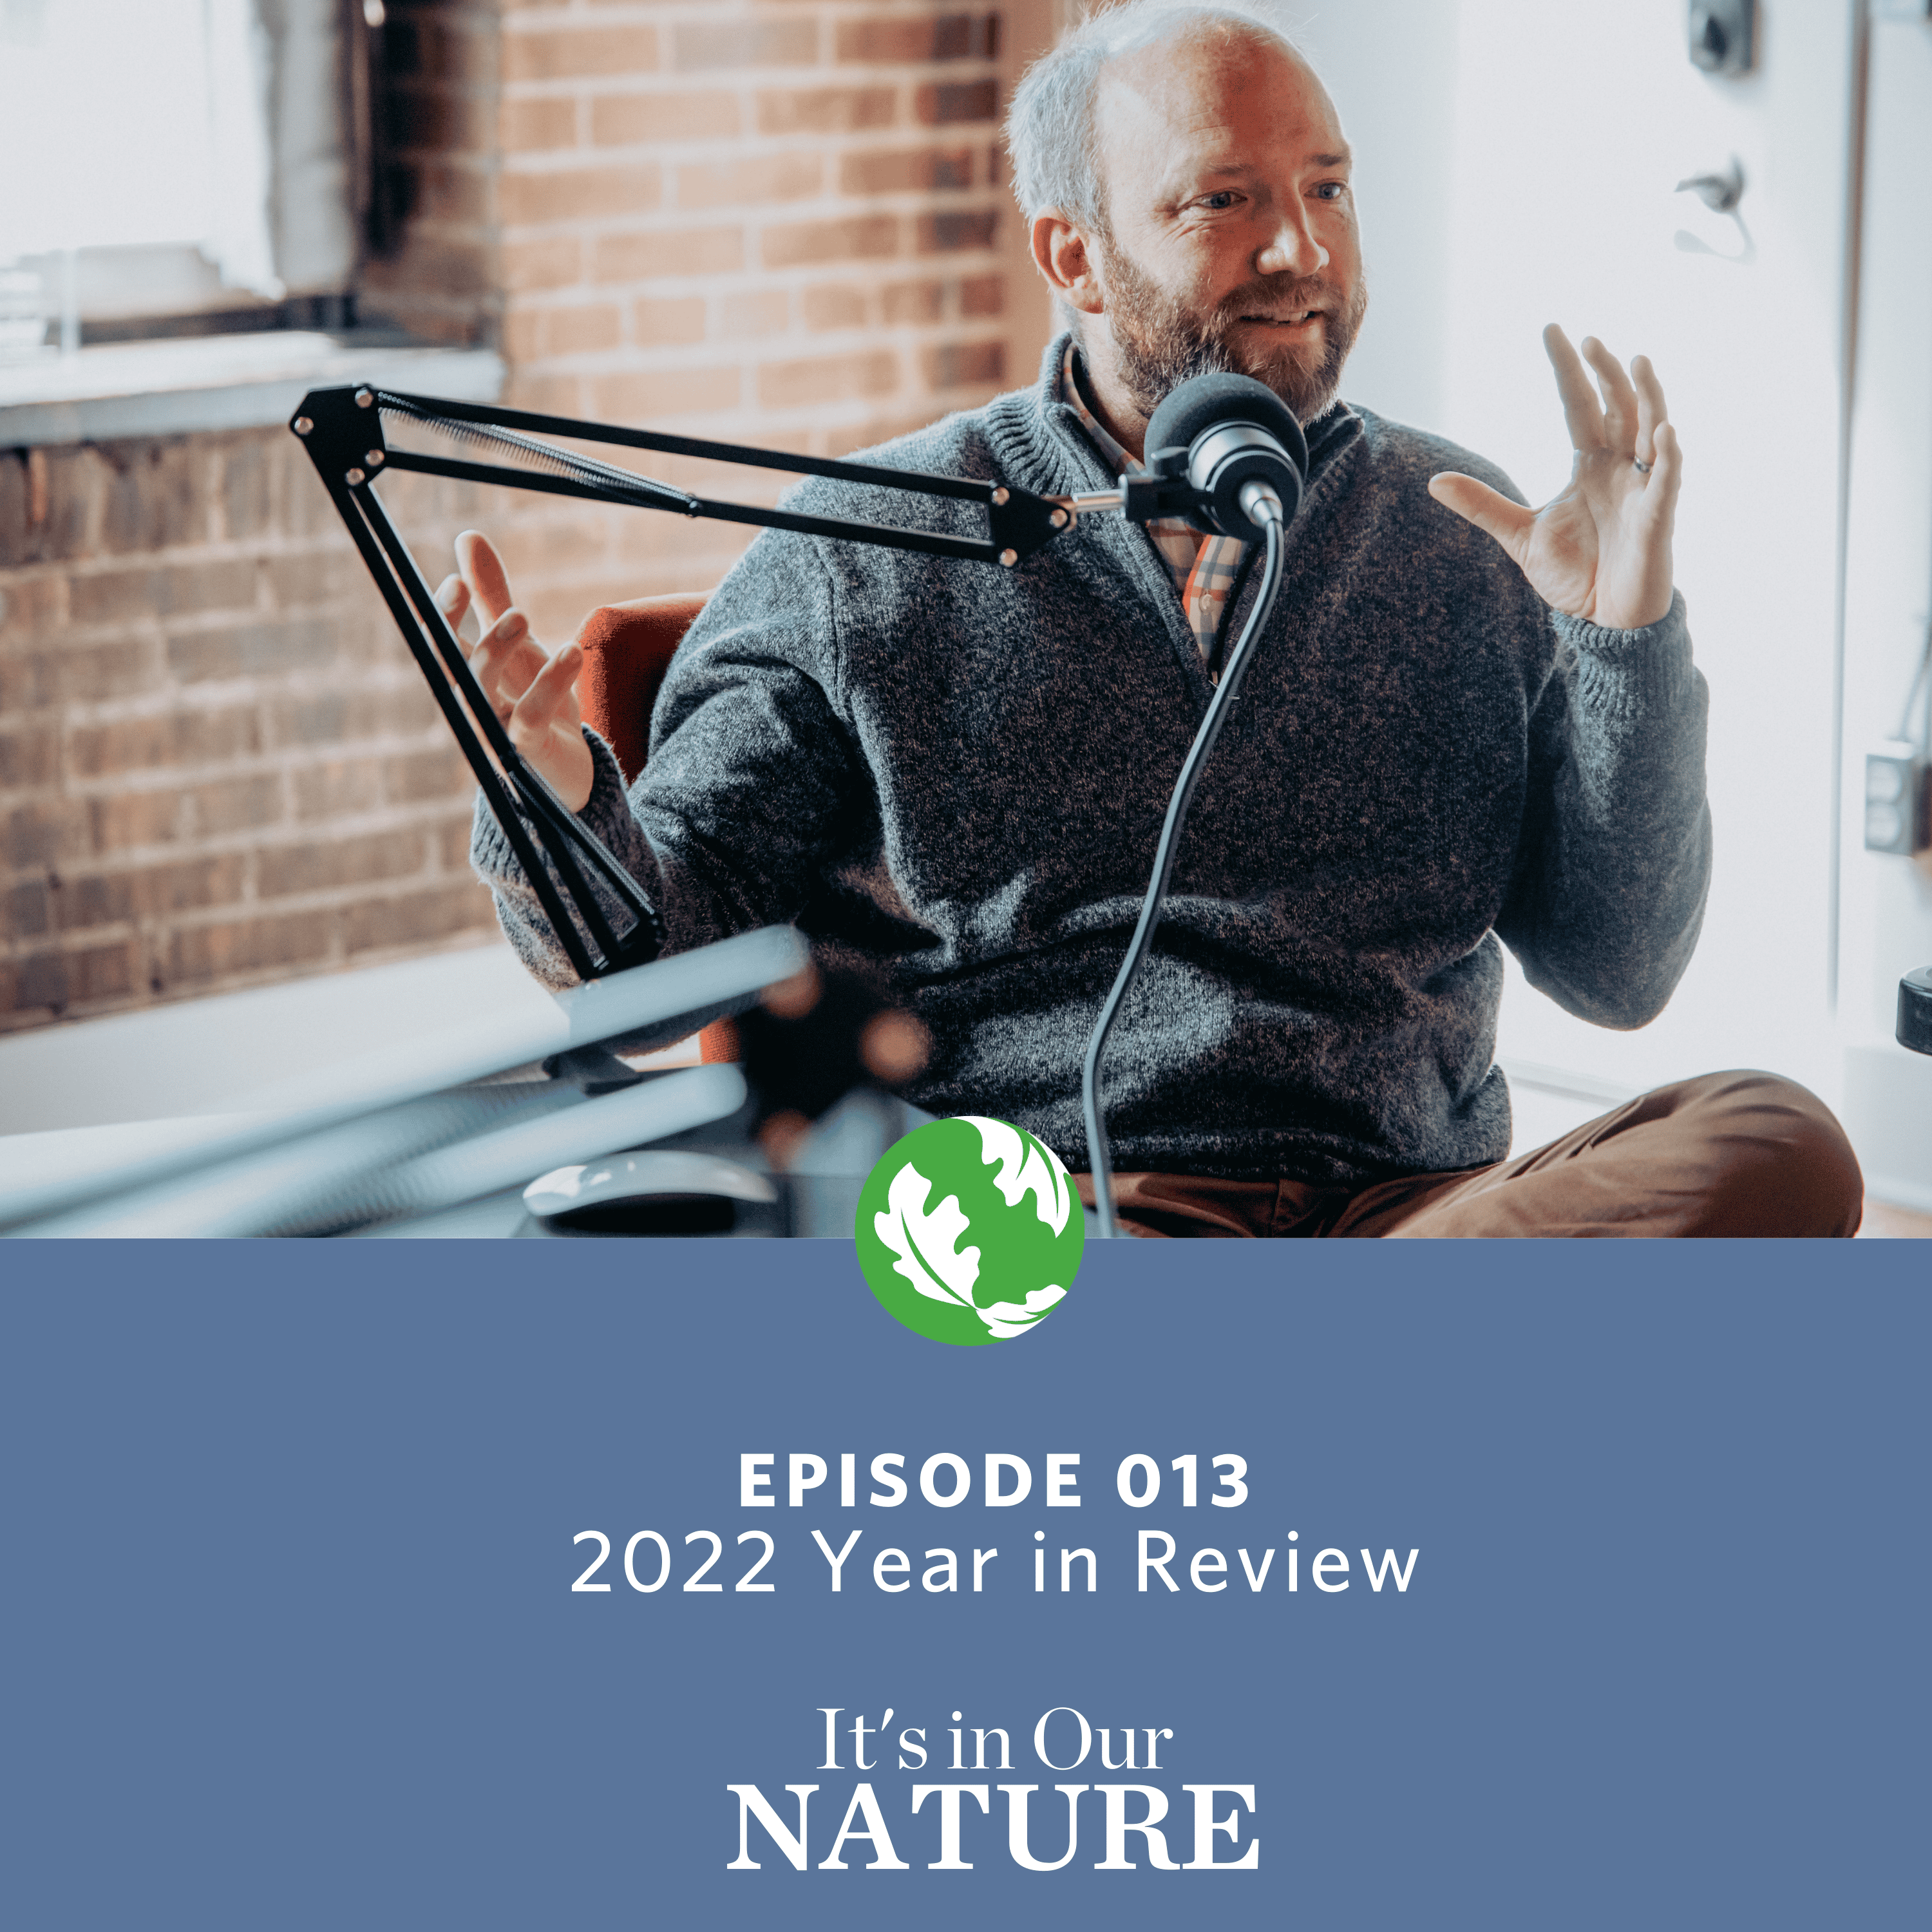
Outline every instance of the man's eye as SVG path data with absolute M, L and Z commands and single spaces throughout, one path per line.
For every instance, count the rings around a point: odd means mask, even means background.
M 1315 191 L 1317 196 L 1323 200 L 1333 201 L 1339 200 L 1347 191 L 1347 184 L 1337 182 L 1330 182 L 1318 184 Z
M 1235 206 L 1239 198 L 1236 194 L 1230 190 L 1222 190 L 1213 193 L 1202 197 L 1198 205 L 1212 212 L 1219 212 L 1230 208 Z

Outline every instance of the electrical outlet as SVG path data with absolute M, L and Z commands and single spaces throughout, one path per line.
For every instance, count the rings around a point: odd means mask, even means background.
M 1932 770 L 1915 746 L 1895 741 L 1865 758 L 1864 848 L 1870 851 L 1911 856 L 1932 842 Z

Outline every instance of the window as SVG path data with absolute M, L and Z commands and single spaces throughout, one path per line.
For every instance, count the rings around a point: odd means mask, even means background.
M 0 0 L 0 354 L 152 335 L 295 326 L 341 327 L 351 320 L 367 164 L 368 40 L 382 13 L 377 0 Z

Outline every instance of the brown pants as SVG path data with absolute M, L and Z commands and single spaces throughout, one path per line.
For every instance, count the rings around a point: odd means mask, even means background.
M 1804 1088 L 1766 1072 L 1733 1072 L 1702 1076 L 1648 1093 L 1539 1150 L 1489 1166 L 1454 1172 L 1414 1174 L 1358 1190 L 1288 1180 L 1252 1181 L 1149 1172 L 1115 1175 L 1115 1208 L 1125 1230 L 1140 1237 L 1850 1237 L 1862 1216 L 1863 1181 L 1854 1152 L 1832 1114 Z M 1090 1176 L 1076 1176 L 1083 1201 L 1094 1204 Z

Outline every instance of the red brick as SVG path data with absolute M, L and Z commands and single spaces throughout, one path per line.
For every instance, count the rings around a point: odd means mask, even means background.
M 467 808 L 433 828 L 433 856 L 436 870 L 470 877 L 469 857 L 472 838 L 473 820 L 472 811 Z M 621 598 L 610 601 L 626 601 Z
M 475 783 L 460 749 L 452 741 L 384 760 L 381 781 L 385 799 L 392 804 L 405 804 L 467 794 Z
M 721 340 L 739 340 L 756 338 L 784 332 L 790 321 L 790 298 L 783 290 L 758 290 L 724 296 L 720 299 L 718 332 Z
M 96 853 L 112 853 L 174 842 L 191 835 L 192 827 L 184 794 L 174 790 L 158 789 L 124 792 L 98 797 L 87 802 L 91 847 Z
M 729 92 L 706 91 L 694 92 L 670 92 L 593 96 L 591 101 L 592 140 L 600 146 L 627 146 L 681 140 L 733 138 L 741 131 L 738 97 Z
M 998 274 L 965 278 L 960 284 L 960 311 L 962 315 L 975 316 L 994 315 L 1004 312 L 1006 286 L 1004 278 Z
M 281 453 L 279 447 L 272 450 L 261 436 L 252 436 L 228 446 L 222 453 L 220 490 L 223 534 L 232 541 L 250 538 L 262 534 L 270 526 L 274 475 Z
M 1005 373 L 1005 344 L 1000 341 L 938 344 L 926 350 L 922 359 L 928 387 L 938 390 L 1000 382 Z
M 916 414 L 902 414 L 877 418 L 856 426 L 836 428 L 824 436 L 821 453 L 837 458 L 857 449 L 878 446 L 930 428 L 933 418 L 928 408 Z
M 53 562 L 86 554 L 94 544 L 102 464 L 92 448 L 70 448 L 66 449 L 19 451 L 0 458 L 0 568 L 39 562 Z
M 319 910 L 275 917 L 254 918 L 176 929 L 168 936 L 164 970 L 170 984 L 198 983 L 240 974 L 322 962 L 330 955 L 332 920 L 329 914 Z
M 56 1017 L 72 1006 L 126 995 L 139 983 L 139 970 L 136 947 L 124 940 L 108 946 L 67 952 L 37 953 L 14 964 L 0 966 L 0 1010 L 16 1013 L 41 1008 Z
M 811 64 L 818 60 L 818 26 L 814 20 L 758 21 L 740 19 L 726 23 L 682 23 L 676 28 L 674 65 L 686 72 L 768 66 Z
M 886 257 L 898 253 L 898 223 L 896 218 L 885 214 L 766 228 L 762 236 L 764 260 L 768 267 L 784 267 L 837 260 Z
M 572 235 L 506 241 L 501 250 L 504 287 L 511 292 L 569 286 L 582 280 L 582 250 L 578 239 Z
M 59 742 L 57 730 L 50 718 L 47 722 L 26 724 L 23 728 L 0 733 L 0 790 L 19 790 L 50 786 L 55 782 L 58 770 Z
M 968 82 L 927 84 L 916 88 L 914 101 L 915 117 L 925 125 L 933 126 L 997 121 L 999 113 L 999 90 L 997 81 L 987 80 Z
M 506 100 L 500 108 L 499 140 L 503 151 L 511 153 L 547 151 L 572 147 L 578 144 L 578 102 L 568 96 Z
M 70 801 L 44 799 L 13 810 L 5 818 L 3 851 L 7 864 L 15 870 L 42 867 L 62 861 L 87 849 L 91 816 L 84 806 Z
M 374 810 L 381 805 L 380 761 L 372 758 L 328 760 L 296 769 L 291 774 L 296 818 L 305 822 L 325 818 L 352 816 Z
M 946 284 L 936 280 L 891 284 L 884 290 L 885 317 L 889 322 L 903 325 L 938 321 L 942 314 Z
M 633 305 L 633 326 L 636 341 L 646 345 L 688 344 L 703 340 L 706 333 L 706 304 L 703 297 L 693 297 L 662 299 L 641 298 Z
M 890 392 L 898 386 L 900 374 L 897 356 L 890 350 L 877 350 L 844 356 L 803 360 L 767 365 L 759 371 L 759 401 L 766 407 L 787 407 Z
M 139 638 L 119 638 L 92 646 L 74 646 L 0 657 L 0 715 L 62 702 L 92 702 L 137 695 L 162 688 L 165 682 L 158 646 Z
M 552 576 L 586 562 L 602 562 L 606 556 L 610 518 L 626 513 L 548 499 L 542 508 L 506 526 L 496 544 L 512 584 L 525 584 L 538 574 Z M 647 455 L 640 458 L 640 466 L 649 470 L 655 460 Z
M 242 776 L 194 786 L 186 794 L 192 809 L 194 836 L 219 836 L 280 822 L 284 814 L 282 784 L 278 774 L 268 773 Z
M 543 310 L 519 304 L 506 314 L 502 322 L 500 345 L 504 355 L 514 366 L 535 361 L 540 355 Z
M 374 736 L 418 736 L 438 728 L 440 714 L 428 689 L 410 670 L 411 682 L 388 689 L 331 690 L 276 699 L 267 706 L 268 741 L 274 747 L 318 747 Z
M 808 327 L 820 331 L 860 326 L 866 322 L 868 305 L 866 290 L 856 284 L 820 284 L 806 290 L 802 304 Z
M 428 848 L 420 829 L 403 828 L 376 834 L 262 848 L 256 856 L 256 890 L 266 900 L 415 875 L 423 869 Z
M 622 313 L 616 303 L 600 302 L 548 308 L 539 311 L 542 324 L 542 353 L 548 356 L 598 352 L 619 346 L 622 339 Z
M 174 677 L 183 683 L 268 675 L 300 669 L 319 668 L 334 662 L 338 640 L 334 627 L 324 618 L 302 618 L 248 623 L 216 629 L 199 630 L 169 638 L 166 648 L 167 664 Z
M 868 195 L 926 190 L 961 189 L 972 185 L 973 150 L 964 148 L 904 151 L 869 151 L 845 155 L 841 166 L 840 187 L 847 194 Z
M 760 130 L 767 134 L 849 132 L 889 126 L 896 118 L 896 92 L 892 88 L 875 86 L 761 91 L 757 98 Z
M 838 32 L 836 57 L 840 62 L 907 64 L 966 58 L 988 58 L 998 56 L 998 15 L 949 14 L 922 20 L 867 20 L 842 25 Z
M 503 72 L 508 81 L 592 78 L 652 70 L 657 66 L 658 52 L 656 30 L 649 26 L 610 26 L 572 28 L 545 28 L 530 32 L 513 26 L 503 39 Z
M 359 557 L 346 543 L 335 543 L 325 550 L 297 551 L 268 558 L 268 590 L 280 609 L 295 604 L 328 603 L 352 593 L 359 595 L 369 579 Z
M 56 628 L 65 620 L 67 579 L 58 575 L 37 578 L 16 578 L 0 587 L 0 642 L 23 639 Z M 0 457 L 0 478 L 20 466 Z
M 240 853 L 226 853 L 121 872 L 70 876 L 55 896 L 58 922 L 63 932 L 76 932 L 235 903 L 243 896 L 247 862 Z
M 240 559 L 162 568 L 148 567 L 74 576 L 69 582 L 69 618 L 76 625 L 104 624 L 217 610 L 248 608 L 256 602 L 256 568 L 252 559 Z
M 496 930 L 492 897 L 480 882 L 473 880 L 360 902 L 349 908 L 344 922 L 344 948 L 350 955 L 416 945 L 466 932 Z
M 252 706 L 176 712 L 75 730 L 68 735 L 67 754 L 70 771 L 76 778 L 96 778 L 133 771 L 206 765 L 254 754 L 260 748 L 259 719 Z
M 34 880 L 12 887 L 0 893 L 0 934 L 10 941 L 40 936 L 51 929 L 49 888 L 44 881 Z
M 598 378 L 592 384 L 595 416 L 598 420 L 646 423 L 657 418 L 729 410 L 737 407 L 740 398 L 740 372 L 734 367 L 612 375 Z
M 558 416 L 580 418 L 584 416 L 582 383 L 576 375 L 556 372 L 534 374 L 519 370 L 513 370 L 503 400 L 508 407 Z M 524 508 L 521 499 L 511 499 L 504 505 L 506 511 Z
M 984 249 L 992 246 L 998 217 L 996 209 L 960 210 L 922 214 L 917 218 L 916 248 L 920 254 Z
M 499 182 L 499 202 L 505 222 L 514 225 L 572 221 L 647 211 L 657 206 L 662 194 L 661 171 L 652 164 L 592 166 L 506 173 Z
M 100 526 L 101 548 L 112 554 L 148 550 L 206 539 L 212 532 L 214 473 L 206 450 L 198 439 L 183 438 L 98 445 L 94 450 L 104 475 Z
M 661 277 L 732 273 L 744 266 L 744 236 L 740 229 L 704 227 L 677 230 L 656 230 L 601 236 L 595 244 L 593 279 L 600 283 L 622 283 Z
M 677 171 L 677 200 L 680 207 L 694 210 L 811 198 L 820 192 L 824 178 L 823 160 L 815 152 L 801 152 L 784 154 L 759 157 L 721 164 L 685 166 Z

